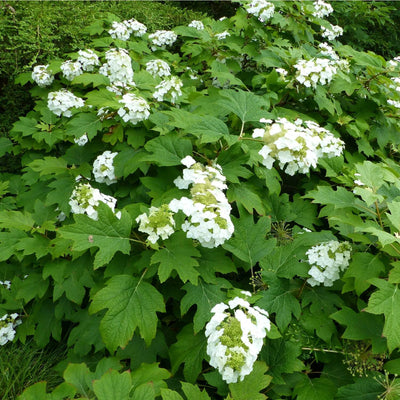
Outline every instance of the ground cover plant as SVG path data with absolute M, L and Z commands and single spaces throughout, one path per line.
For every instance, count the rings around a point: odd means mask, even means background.
M 399 329 L 400 169 L 398 165 L 400 92 L 399 59 L 387 60 L 371 52 L 362 52 L 340 43 L 342 28 L 326 21 L 334 8 L 325 2 L 264 2 L 243 2 L 231 18 L 196 20 L 172 30 L 149 31 L 141 22 L 109 16 L 90 25 L 86 48 L 35 68 L 17 79 L 21 85 L 34 81 L 35 108 L 13 125 L 9 138 L 1 138 L 1 155 L 11 153 L 21 159 L 21 171 L 1 174 L 0 223 L 1 302 L 0 345 L 31 340 L 43 347 L 54 340 L 67 345 L 67 358 L 59 367 L 65 382 L 53 389 L 41 381 L 26 389 L 19 399 L 243 399 L 395 399 L 399 397 L 400 343 Z

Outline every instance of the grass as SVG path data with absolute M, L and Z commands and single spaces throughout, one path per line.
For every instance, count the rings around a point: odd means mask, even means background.
M 54 371 L 53 367 L 63 359 L 66 353 L 64 348 L 56 347 L 47 347 L 43 349 L 38 348 L 31 340 L 25 344 L 18 343 L 10 343 L 0 347 L 0 400 L 14 400 L 29 386 L 43 380 L 47 381 L 49 390 L 53 388 L 64 380 Z

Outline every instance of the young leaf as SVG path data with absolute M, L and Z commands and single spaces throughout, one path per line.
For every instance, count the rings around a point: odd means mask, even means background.
M 77 251 L 81 251 L 98 246 L 99 250 L 96 254 L 94 261 L 94 270 L 108 263 L 117 251 L 121 251 L 124 254 L 130 254 L 130 234 L 132 222 L 128 212 L 122 211 L 121 219 L 117 219 L 111 209 L 101 202 L 98 209 L 98 215 L 99 219 L 96 221 L 84 215 L 75 215 L 75 224 L 64 226 L 58 230 L 62 238 L 69 239 L 74 242 L 73 250 Z
M 201 391 L 198 386 L 196 386 L 186 382 L 182 382 L 182 389 L 188 400 L 211 400 L 206 391 L 205 390 Z
M 165 247 L 157 251 L 151 258 L 151 265 L 159 263 L 158 271 L 158 275 L 161 283 L 165 282 L 171 275 L 172 271 L 176 270 L 179 276 L 184 283 L 188 281 L 195 285 L 197 284 L 197 280 L 200 273 L 195 267 L 199 265 L 197 260 L 193 257 L 199 257 L 200 255 L 199 251 L 193 246 L 192 240 L 186 238 L 185 234 L 182 232 L 178 232 L 165 241 Z
M 95 313 L 105 308 L 108 309 L 100 324 L 100 330 L 104 341 L 107 347 L 111 351 L 115 351 L 118 346 L 123 347 L 132 339 L 135 329 L 138 328 L 141 336 L 148 345 L 156 335 L 157 322 L 158 322 L 157 312 L 165 312 L 165 307 L 162 295 L 150 284 L 138 278 L 127 275 L 115 275 L 107 282 L 107 286 L 96 293 L 89 308 L 89 313 Z

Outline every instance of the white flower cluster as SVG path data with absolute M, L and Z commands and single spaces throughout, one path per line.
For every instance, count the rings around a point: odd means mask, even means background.
M 111 83 L 120 86 L 129 85 L 127 86 L 133 85 L 134 87 L 133 78 L 133 72 L 131 59 L 127 50 L 123 49 L 113 49 L 108 50 L 105 55 L 107 62 L 100 67 L 99 72 L 109 78 Z
M 320 54 L 326 57 L 328 57 L 332 60 L 332 64 L 336 66 L 336 67 L 345 72 L 349 72 L 349 62 L 345 59 L 340 59 L 338 54 L 336 53 L 332 47 L 325 42 L 321 43 L 317 46 L 321 49 Z
M 248 302 L 238 297 L 237 297 L 225 304 L 220 303 L 213 307 L 211 311 L 214 315 L 206 326 L 205 334 L 207 338 L 207 353 L 210 357 L 210 365 L 217 369 L 227 383 L 236 383 L 238 379 L 243 380 L 245 376 L 251 373 L 255 361 L 263 345 L 263 340 L 266 335 L 266 331 L 270 331 L 270 322 L 268 318 L 268 312 L 256 306 L 252 308 Z
M 177 37 L 176 33 L 172 31 L 162 30 L 158 30 L 154 33 L 149 35 L 149 38 L 154 46 L 150 47 L 153 51 L 157 50 L 157 46 L 162 49 L 165 49 L 167 45 L 171 45 L 176 41 Z
M 164 204 L 160 208 L 154 207 L 150 207 L 148 216 L 146 213 L 140 215 L 136 218 L 136 222 L 140 223 L 138 230 L 148 234 L 148 239 L 151 243 L 155 244 L 160 237 L 164 240 L 174 233 L 175 222 L 173 218 L 173 214 L 168 205 Z
M 112 38 L 116 38 L 125 41 L 129 39 L 132 32 L 134 36 L 139 37 L 143 36 L 147 32 L 147 27 L 143 24 L 134 19 L 130 20 L 126 20 L 122 22 L 118 22 L 114 21 L 112 25 L 112 29 L 108 31 Z
M 396 91 L 400 92 L 400 77 L 395 77 L 391 78 L 392 82 L 396 85 L 391 85 L 391 88 L 395 89 Z
M 305 253 L 308 257 L 308 262 L 312 267 L 308 272 L 311 277 L 306 280 L 312 286 L 320 285 L 322 283 L 326 286 L 332 286 L 334 281 L 340 279 L 339 272 L 344 270 L 348 267 L 351 254 L 351 246 L 347 241 L 341 243 L 335 240 L 331 240 L 312 247 Z
M 388 98 L 387 103 L 390 105 L 394 106 L 396 108 L 400 109 L 400 101 L 397 101 L 389 99 Z
M 322 18 L 326 16 L 328 16 L 334 11 L 331 5 L 321 0 L 318 0 L 313 3 L 315 11 L 314 10 L 313 16 L 320 18 Z
M 9 341 L 13 341 L 16 333 L 15 328 L 19 325 L 21 324 L 21 320 L 18 319 L 19 315 L 16 313 L 12 313 L 14 314 L 9 314 L 11 315 L 6 314 L 0 318 L 0 345 L 2 346 L 9 342 Z
M 74 141 L 78 146 L 83 146 L 88 142 L 88 138 L 87 134 L 85 134 L 78 138 L 75 138 Z
M 164 96 L 168 95 L 171 99 L 171 103 L 175 103 L 178 97 L 182 95 L 181 87 L 184 86 L 182 82 L 176 75 L 168 77 L 155 87 L 156 91 L 153 93 L 153 97 L 158 101 L 164 101 Z
M 153 77 L 159 76 L 160 77 L 164 77 L 169 76 L 171 75 L 170 68 L 167 62 L 164 61 L 160 59 L 155 59 L 157 60 L 152 60 L 146 63 L 146 71 L 150 73 Z
M 328 39 L 329 40 L 333 40 L 337 37 L 342 35 L 343 33 L 343 29 L 339 26 L 335 25 L 331 25 L 330 28 L 327 28 L 323 26 L 321 27 L 322 31 L 321 36 Z
M 8 291 L 11 287 L 11 282 L 8 280 L 4 280 L 6 281 L 0 281 L 0 286 L 4 286 Z
M 271 120 L 261 119 L 260 122 L 266 123 L 266 127 L 253 130 L 253 138 L 262 138 L 265 144 L 259 152 L 263 159 L 262 163 L 270 170 L 275 160 L 279 161 L 279 165 L 282 169 L 286 166 L 285 172 L 291 176 L 298 172 L 303 173 L 308 173 L 311 167 L 316 167 L 319 158 L 324 157 L 330 158 L 338 156 L 342 153 L 344 144 L 343 141 L 337 138 L 330 132 L 312 121 L 303 121 L 297 118 L 293 124 L 285 118 L 278 118 L 275 122 Z
M 32 78 L 37 85 L 41 87 L 45 87 L 51 85 L 54 79 L 54 75 L 48 70 L 49 65 L 38 65 L 34 67 L 32 74 Z
M 111 153 L 110 151 L 106 151 L 97 157 L 93 164 L 93 172 L 96 182 L 101 183 L 105 183 L 108 185 L 118 182 L 117 181 L 114 171 L 113 161 L 114 157 L 118 154 L 117 152 Z
M 89 183 L 84 184 L 80 183 L 73 191 L 69 201 L 71 208 L 72 213 L 77 214 L 87 214 L 91 219 L 96 220 L 98 219 L 98 215 L 97 208 L 100 202 L 102 202 L 109 206 L 114 213 L 117 200 L 113 197 L 102 193 L 97 189 L 92 187 Z M 116 215 L 119 219 L 121 214 L 119 212 Z
M 71 117 L 72 113 L 71 108 L 79 108 L 84 106 L 84 100 L 76 96 L 68 90 L 64 89 L 60 89 L 59 91 L 53 92 L 48 93 L 48 108 L 55 114 L 59 116 Z
M 141 97 L 135 95 L 131 93 L 126 93 L 119 102 L 123 104 L 123 107 L 119 108 L 118 114 L 125 122 L 129 122 L 132 124 L 136 124 L 141 121 L 148 119 L 150 112 L 149 113 L 150 107 L 146 100 Z
M 78 56 L 79 54 L 77 61 L 81 63 L 81 66 L 84 71 L 88 71 L 89 72 L 94 70 L 94 67 L 100 65 L 98 56 L 94 52 L 94 51 L 90 49 L 85 49 L 87 50 L 79 50 L 78 52 Z
M 337 72 L 337 63 L 330 60 L 326 58 L 313 58 L 310 60 L 299 60 L 294 66 L 298 71 L 296 77 L 297 81 L 307 87 L 311 87 L 315 88 L 319 84 L 324 85 L 330 83 L 334 76 Z
M 256 16 L 259 20 L 259 21 L 264 22 L 272 17 L 274 13 L 275 9 L 274 5 L 270 2 L 263 0 L 253 0 L 249 4 L 245 6 L 247 12 L 251 14 Z
M 188 26 L 191 27 L 192 27 L 198 30 L 204 30 L 204 25 L 202 21 L 194 20 L 190 22 Z
M 228 31 L 224 31 L 224 32 L 216 34 L 215 33 L 215 37 L 219 40 L 223 40 L 230 36 L 230 33 Z
M 63 62 L 60 67 L 62 71 L 64 76 L 67 80 L 71 81 L 77 76 L 81 75 L 83 72 L 81 63 L 78 61 L 66 60 L 68 61 Z
M 183 177 L 178 177 L 174 182 L 179 189 L 187 189 L 191 184 L 191 198 L 183 197 L 180 199 L 174 199 L 169 203 L 170 209 L 174 212 L 181 210 L 188 217 L 182 225 L 182 230 L 186 232 L 186 236 L 199 241 L 202 246 L 209 248 L 213 248 L 222 244 L 231 237 L 234 231 L 234 227 L 230 217 L 231 207 L 223 191 L 227 186 L 225 183 L 226 178 L 222 175 L 222 168 L 217 164 L 205 167 L 195 161 L 192 157 L 187 156 L 180 162 L 187 167 L 183 172 Z

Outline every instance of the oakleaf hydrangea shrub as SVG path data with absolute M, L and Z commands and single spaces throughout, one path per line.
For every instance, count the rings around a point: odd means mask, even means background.
M 397 372 L 399 303 L 400 206 L 399 127 L 399 62 L 341 45 L 336 27 L 334 40 L 325 32 L 334 22 L 334 5 L 324 2 L 244 2 L 232 18 L 208 19 L 153 33 L 139 21 L 107 18 L 88 27 L 87 47 L 45 65 L 33 66 L 33 71 L 19 80 L 37 83 L 31 92 L 36 101 L 34 109 L 16 123 L 10 133 L 13 145 L 3 152 L 12 152 L 22 167 L 14 173 L 2 173 L 0 184 L 0 255 L 1 277 L 0 294 L 6 341 L 32 339 L 40 346 L 60 340 L 69 347 L 64 382 L 51 397 L 101 397 L 105 390 L 116 398 L 207 398 L 220 399 L 245 398 L 307 398 L 315 389 L 322 399 L 348 398 L 348 393 L 358 393 L 360 382 L 376 394 L 386 392 L 378 382 L 389 382 Z M 46 389 L 41 382 L 22 395 L 21 400 Z M 85 387 L 77 385 L 74 376 L 87 376 Z M 349 356 L 353 368 L 347 369 Z

